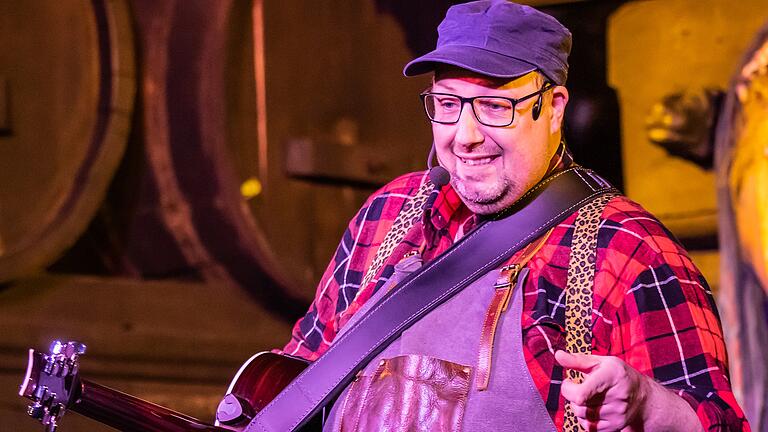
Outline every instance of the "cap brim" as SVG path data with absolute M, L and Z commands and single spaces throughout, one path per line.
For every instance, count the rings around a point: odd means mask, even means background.
M 504 55 L 473 46 L 459 45 L 445 45 L 437 49 L 413 60 L 404 67 L 403 72 L 404 76 L 415 76 L 434 71 L 439 64 L 447 64 L 488 76 L 503 78 L 514 78 L 524 75 L 537 69 L 535 65 L 520 59 Z

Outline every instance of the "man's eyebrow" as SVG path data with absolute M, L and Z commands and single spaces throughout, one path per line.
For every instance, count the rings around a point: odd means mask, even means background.
M 429 87 L 430 89 L 434 89 L 434 87 L 438 86 L 443 89 L 451 91 L 454 91 L 455 89 L 452 85 L 444 83 L 440 83 L 436 82 Z

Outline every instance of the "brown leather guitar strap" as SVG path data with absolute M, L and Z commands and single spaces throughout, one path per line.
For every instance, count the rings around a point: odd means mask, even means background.
M 333 400 L 354 377 L 356 373 L 411 325 L 484 274 L 498 267 L 515 253 L 593 199 L 615 190 L 610 184 L 589 170 L 579 167 L 574 167 L 548 177 L 530 190 L 508 210 L 481 223 L 445 252 L 406 278 L 345 333 L 336 339 L 327 351 L 308 367 L 262 410 L 258 412 L 249 425 L 245 428 L 245 432 L 281 432 L 298 430 L 328 403 Z

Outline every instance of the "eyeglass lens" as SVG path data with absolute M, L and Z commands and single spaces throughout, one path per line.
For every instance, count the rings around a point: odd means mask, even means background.
M 514 104 L 509 100 L 504 98 L 486 97 L 477 97 L 475 98 L 470 98 L 473 111 L 477 119 L 482 123 L 491 126 L 505 126 L 512 123 L 514 116 Z M 455 123 L 459 120 L 463 106 L 462 100 L 458 97 L 450 95 L 436 94 L 426 94 L 424 98 L 425 108 L 430 120 L 441 123 Z

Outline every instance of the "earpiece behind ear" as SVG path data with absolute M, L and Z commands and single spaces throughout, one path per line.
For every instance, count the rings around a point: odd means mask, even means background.
M 532 108 L 532 117 L 535 122 L 539 117 L 541 113 L 542 107 L 542 96 L 543 95 L 539 94 L 537 99 Z

